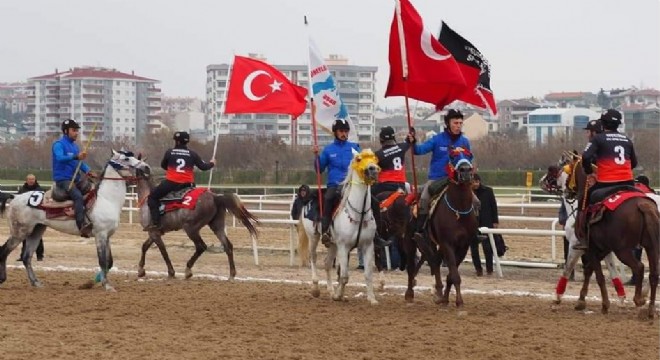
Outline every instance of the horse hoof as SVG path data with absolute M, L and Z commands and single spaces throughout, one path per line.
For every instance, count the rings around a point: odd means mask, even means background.
M 190 268 L 186 268 L 185 271 L 185 279 L 187 279 L 191 278 L 193 274 L 192 273 L 191 269 Z
M 375 299 L 371 300 L 370 299 L 370 304 L 376 306 L 374 305 L 378 305 L 380 303 Z
M 137 274 L 138 278 L 142 278 L 145 277 L 146 273 L 144 269 L 143 268 L 139 268 L 141 269 L 138 269 Z
M 405 296 L 405 301 L 409 303 L 413 303 L 414 299 L 414 294 L 411 290 L 410 292 L 406 291 Z
M 581 311 L 586 309 L 586 302 L 583 300 L 578 300 L 578 302 L 575 306 L 574 309 L 578 311 Z
M 562 304 L 561 303 L 561 299 L 562 298 L 558 297 L 552 302 L 556 305 Z
M 342 301 L 343 299 L 343 297 L 334 295 L 333 294 L 332 299 L 335 301 Z
M 33 287 L 38 288 L 43 288 L 43 284 L 39 281 L 38 280 L 33 283 L 32 284 Z
M 311 294 L 314 298 L 316 298 L 320 297 L 320 290 L 318 289 L 312 289 Z
M 609 311 L 609 308 L 607 307 L 603 307 L 601 308 L 601 312 L 603 315 L 607 315 Z
M 104 285 L 104 287 L 107 293 L 108 292 L 113 292 L 111 293 L 117 292 L 115 288 L 109 284 L 105 284 L 107 285 Z
M 168 273 L 168 279 L 175 279 L 175 277 L 176 277 L 174 272 L 170 273 Z

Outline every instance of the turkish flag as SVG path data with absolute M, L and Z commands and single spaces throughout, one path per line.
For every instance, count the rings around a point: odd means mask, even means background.
M 451 53 L 456 60 L 461 70 L 468 87 L 464 93 L 458 99 L 483 109 L 489 109 L 494 116 L 497 112 L 496 104 L 493 93 L 490 87 L 490 67 L 488 62 L 482 54 L 475 46 L 452 29 L 443 21 L 441 30 L 437 40 Z
M 396 11 L 391 25 L 389 49 L 390 75 L 385 96 L 405 96 L 443 107 L 459 98 L 466 91 L 466 83 L 461 71 L 455 59 L 438 41 L 431 33 L 424 28 L 422 19 L 409 0 L 400 0 L 401 28 L 399 25 Z M 407 74 L 403 67 L 407 67 Z M 399 35 L 401 30 L 403 38 Z
M 297 117 L 305 111 L 307 103 L 306 98 L 308 90 L 291 82 L 285 75 L 275 68 L 264 62 L 250 58 L 235 55 L 232 73 L 230 79 L 225 109 L 225 113 L 257 113 L 288 114 Z

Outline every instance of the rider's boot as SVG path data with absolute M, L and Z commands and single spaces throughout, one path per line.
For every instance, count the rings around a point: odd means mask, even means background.
M 390 239 L 386 240 L 381 237 L 379 233 L 378 229 L 382 228 L 381 220 L 380 205 L 376 199 L 372 198 L 372 211 L 373 215 L 376 225 L 377 230 L 374 237 L 374 246 L 378 248 L 383 248 L 389 246 L 392 242 Z
M 156 208 L 149 207 L 150 213 L 150 223 L 142 230 L 146 231 L 159 230 L 161 229 L 160 218 L 160 212 L 157 206 Z
M 330 218 L 324 215 L 321 222 L 322 224 L 321 236 L 321 240 L 322 244 L 326 247 L 330 247 L 331 243 L 331 238 L 329 230 L 330 224 Z
M 91 222 L 87 221 L 86 222 L 86 218 L 84 211 L 80 213 L 76 213 L 76 224 L 79 230 L 80 234 L 81 237 L 88 238 L 91 236 L 92 226 L 93 226 Z
M 424 232 L 426 223 L 428 216 L 428 214 L 418 214 L 417 218 L 416 219 L 416 228 L 415 233 L 413 237 L 416 242 L 422 241 L 424 238 Z

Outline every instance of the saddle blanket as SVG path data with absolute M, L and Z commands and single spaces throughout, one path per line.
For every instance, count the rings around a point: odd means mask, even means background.
M 646 197 L 645 193 L 629 191 L 623 192 L 618 192 L 610 196 L 602 202 L 603 204 L 608 210 L 612 211 L 616 210 L 619 206 L 627 200 L 636 197 Z
M 180 209 L 185 209 L 194 210 L 197 202 L 200 195 L 208 190 L 202 187 L 194 188 L 184 194 L 180 200 L 172 201 L 165 203 L 164 212 L 168 212 Z

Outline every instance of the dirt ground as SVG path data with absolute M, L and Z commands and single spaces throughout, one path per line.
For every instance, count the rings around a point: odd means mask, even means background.
M 659 321 L 638 320 L 638 312 L 629 301 L 622 306 L 613 305 L 609 315 L 600 314 L 600 299 L 589 298 L 587 311 L 572 310 L 580 283 L 570 282 L 565 301 L 557 306 L 550 301 L 560 269 L 529 269 L 506 267 L 503 279 L 476 276 L 470 263 L 461 265 L 465 307 L 460 311 L 435 305 L 428 290 L 433 281 L 426 267 L 419 276 L 415 302 L 407 305 L 402 296 L 407 277 L 399 271 L 387 272 L 384 278 L 387 287 L 376 294 L 380 305 L 370 306 L 364 296 L 362 272 L 352 269 L 347 302 L 333 302 L 324 290 L 318 299 L 312 298 L 309 291 L 309 269 L 289 265 L 289 253 L 278 249 L 288 248 L 289 230 L 282 228 L 262 228 L 260 236 L 260 265 L 255 267 L 245 229 L 228 228 L 228 233 L 236 247 L 237 281 L 227 283 L 228 268 L 225 254 L 205 253 L 193 268 L 194 276 L 189 280 L 164 278 L 165 266 L 156 248 L 151 248 L 147 258 L 147 280 L 137 280 L 136 269 L 144 234 L 136 225 L 123 224 L 112 240 L 115 268 L 109 276 L 118 292 L 108 294 L 98 286 L 90 290 L 79 290 L 78 286 L 92 278 L 97 264 L 95 246 L 91 242 L 49 231 L 45 235 L 46 259 L 42 262 L 34 262 L 37 274 L 45 287 L 38 289 L 30 288 L 16 249 L 9 257 L 8 281 L 0 287 L 0 352 L 3 359 L 194 359 L 217 358 L 242 359 L 365 359 L 450 358 L 516 359 L 577 358 L 656 359 L 659 355 L 660 340 Z M 507 237 L 509 251 L 505 259 L 550 259 L 550 247 L 548 238 Z M 193 253 L 192 243 L 181 233 L 166 235 L 166 242 L 178 276 L 182 274 L 187 260 Z M 217 244 L 208 231 L 203 234 L 208 244 Z M 0 227 L 0 236 L 8 235 L 4 221 Z M 591 289 L 591 295 L 598 293 L 595 281 Z M 503 227 L 530 226 L 511 223 Z M 357 264 L 353 253 L 352 268 Z

